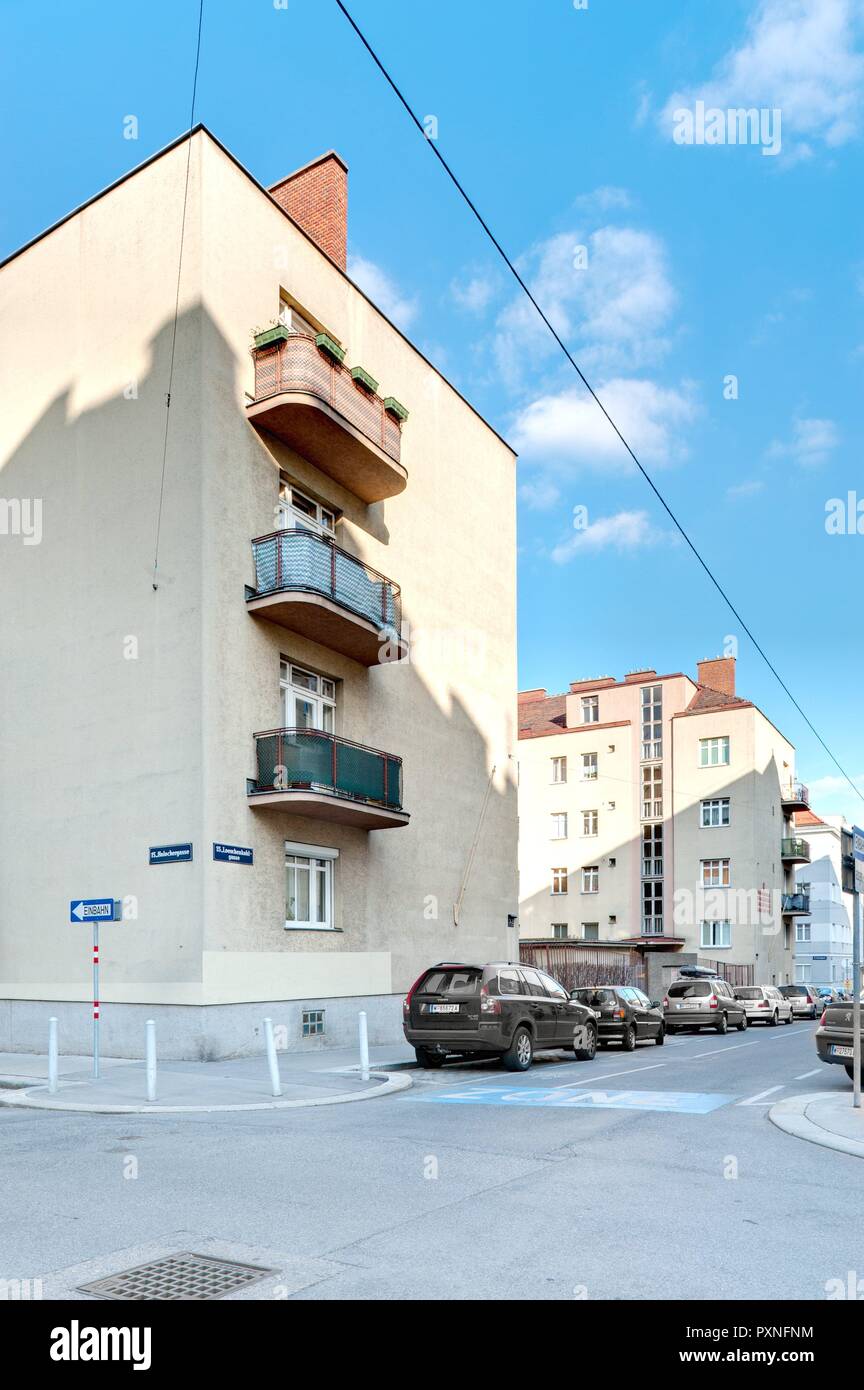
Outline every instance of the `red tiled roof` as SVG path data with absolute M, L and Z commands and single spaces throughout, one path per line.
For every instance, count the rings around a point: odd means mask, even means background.
M 816 826 L 825 825 L 825 822 L 811 811 L 807 810 L 799 811 L 794 814 L 794 822 L 797 827 Z
M 538 698 L 536 691 L 528 692 L 529 698 L 524 700 L 520 695 L 518 708 L 519 724 L 519 738 L 543 734 L 564 732 L 566 724 L 566 696 L 562 694 Z
M 672 717 L 676 718 L 685 715 L 707 712 L 719 709 L 742 708 L 753 708 L 752 702 L 736 696 L 730 696 L 704 685 L 698 685 L 696 692 L 685 710 L 679 712 Z

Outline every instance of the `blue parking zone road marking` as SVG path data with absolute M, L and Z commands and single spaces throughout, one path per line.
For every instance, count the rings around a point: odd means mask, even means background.
M 588 1090 L 570 1091 L 564 1088 L 551 1089 L 473 1086 L 467 1086 L 459 1090 L 409 1095 L 404 1098 L 426 1103 L 567 1108 L 591 1108 L 695 1114 L 707 1114 L 734 1101 L 737 1097 L 724 1094 L 637 1090 Z

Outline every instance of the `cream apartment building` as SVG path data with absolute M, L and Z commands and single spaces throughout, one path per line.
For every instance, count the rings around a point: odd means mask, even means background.
M 49 1013 L 58 1015 L 63 1050 L 85 1051 L 90 1032 L 90 928 L 69 919 L 73 900 L 112 898 L 122 917 L 101 927 L 101 1025 L 105 1052 L 141 1056 L 145 1018 L 155 1017 L 163 1056 L 225 1056 L 259 1047 L 262 1016 L 272 1016 L 289 1048 L 355 1038 L 358 1009 L 367 1009 L 373 1040 L 399 1036 L 401 995 L 430 960 L 510 956 L 516 934 L 515 488 L 513 452 L 346 274 L 347 169 L 332 152 L 266 190 L 201 126 L 62 220 L 0 266 L 3 413 L 0 458 L 0 651 L 0 1049 L 44 1048 Z M 175 341 L 174 308 L 184 197 L 186 205 Z M 482 522 L 463 501 L 482 497 Z
M 753 703 L 736 695 L 734 657 L 700 661 L 695 681 L 683 673 L 659 675 L 653 670 L 633 671 L 622 682 L 610 677 L 573 682 L 565 694 L 549 696 L 544 689 L 522 692 L 519 703 L 519 811 L 520 933 L 522 938 L 628 942 L 639 948 L 691 953 L 709 962 L 751 966 L 756 982 L 783 983 L 793 979 L 793 924 L 810 904 L 793 879 L 799 851 L 791 816 L 807 804 L 807 791 L 795 779 L 794 749 Z

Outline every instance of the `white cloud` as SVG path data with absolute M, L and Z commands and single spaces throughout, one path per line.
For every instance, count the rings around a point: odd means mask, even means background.
M 348 259 L 348 274 L 386 316 L 405 332 L 416 317 L 419 306 L 418 299 L 404 296 L 389 275 L 375 263 L 359 255 L 351 254 Z
M 854 792 L 845 778 L 839 775 L 831 774 L 809 781 L 810 803 L 811 810 L 817 815 L 844 815 L 849 823 L 861 826 L 864 822 L 864 803 Z M 864 773 L 852 777 L 853 784 L 864 794 Z
M 632 461 L 612 428 L 593 399 L 581 385 L 535 399 L 518 414 L 510 433 L 516 450 L 529 461 L 552 467 L 554 471 L 566 474 L 585 466 L 629 472 L 633 470 Z M 642 463 L 662 466 L 682 459 L 687 453 L 678 436 L 679 428 L 694 419 L 696 408 L 691 385 L 685 382 L 680 389 L 661 387 L 649 380 L 615 378 L 597 388 L 599 397 Z
M 518 490 L 520 499 L 532 510 L 548 510 L 559 502 L 561 495 L 560 490 L 556 484 L 549 479 L 539 478 L 539 479 L 521 484 Z
M 455 279 L 451 282 L 450 289 L 451 296 L 459 307 L 471 313 L 482 314 L 497 291 L 497 283 L 493 277 L 481 274 L 473 274 L 463 281 Z
M 840 443 L 840 436 L 836 425 L 831 419 L 807 418 L 798 418 L 793 422 L 792 437 L 789 441 L 774 440 L 768 450 L 769 458 L 790 458 L 803 467 L 815 467 L 825 463 L 831 451 Z
M 628 551 L 669 541 L 672 537 L 670 533 L 654 526 L 645 510 L 631 510 L 600 518 L 583 529 L 574 531 L 572 536 L 552 550 L 552 559 L 562 565 L 582 553 L 611 549 L 619 551 Z
M 740 45 L 725 54 L 706 83 L 672 94 L 660 117 L 662 128 L 672 136 L 674 110 L 691 107 L 700 99 L 710 108 L 780 108 L 784 149 L 800 158 L 812 153 L 812 141 L 830 148 L 841 145 L 858 134 L 861 113 L 864 56 L 860 50 L 861 22 L 864 15 L 862 0 L 759 0 L 748 22 L 746 33 Z
M 727 497 L 734 499 L 741 498 L 753 495 L 763 490 L 764 486 L 763 482 L 759 480 L 748 480 L 739 484 L 733 485 L 727 488 Z
M 631 198 L 627 190 L 616 186 L 606 185 L 598 188 L 589 193 L 578 196 L 575 200 L 575 206 L 582 210 L 593 214 L 606 212 L 613 209 L 628 209 L 631 205 Z

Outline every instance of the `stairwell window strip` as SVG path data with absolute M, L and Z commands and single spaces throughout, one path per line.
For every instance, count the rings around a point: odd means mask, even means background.
M 727 920 L 720 921 L 702 921 L 700 925 L 700 943 L 702 948 L 721 949 L 731 948 L 731 923 Z
M 710 737 L 699 740 L 699 763 L 700 767 L 726 766 L 730 761 L 730 740 L 728 736 Z
M 702 828 L 710 828 L 730 825 L 730 797 L 706 799 L 701 802 L 701 813 L 700 824 Z
M 643 881 L 643 894 L 642 935 L 663 935 L 663 884 L 662 880 Z
M 641 756 L 643 761 L 662 757 L 662 688 L 659 684 L 642 688 L 641 696 L 642 730 L 642 747 Z
M 642 878 L 663 877 L 663 825 L 659 823 L 643 827 L 642 862 Z
M 642 820 L 663 818 L 663 796 L 662 765 L 643 766 L 642 775 Z

